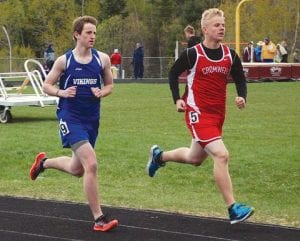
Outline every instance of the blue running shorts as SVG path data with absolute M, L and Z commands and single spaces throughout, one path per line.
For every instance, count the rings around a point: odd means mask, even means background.
M 59 124 L 59 130 L 62 142 L 63 147 L 66 148 L 71 148 L 71 146 L 79 142 L 84 141 L 88 141 L 94 148 L 96 141 L 98 135 L 99 121 L 89 121 L 85 122 L 81 121 L 76 121 L 60 118 L 58 118 Z

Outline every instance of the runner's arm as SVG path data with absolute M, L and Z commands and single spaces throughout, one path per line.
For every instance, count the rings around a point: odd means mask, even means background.
M 46 77 L 42 87 L 43 91 L 47 94 L 53 96 L 58 96 L 62 97 L 62 96 L 66 97 L 70 97 L 74 96 L 76 91 L 77 90 L 73 89 L 69 91 L 73 93 L 68 93 L 71 94 L 67 96 L 63 95 L 63 92 L 66 90 L 60 90 L 56 85 L 60 78 L 60 77 L 64 70 L 66 63 L 66 57 L 67 56 L 63 55 L 59 57 L 58 57 L 49 73 Z
M 196 50 L 193 48 L 189 49 L 184 50 L 180 56 L 175 62 L 171 68 L 170 72 L 169 73 L 169 83 L 174 103 L 176 103 L 179 98 L 180 100 L 179 84 L 178 79 L 181 74 L 186 70 L 190 69 L 195 63 L 196 59 Z
M 107 96 L 111 94 L 113 89 L 113 78 L 111 70 L 111 64 L 110 57 L 106 54 L 98 51 L 98 54 L 101 60 L 104 74 L 103 81 L 104 83 L 104 87 L 101 88 L 97 87 L 92 87 L 91 90 L 95 97 L 98 98 L 102 98 Z
M 111 64 L 109 56 L 106 54 L 98 51 L 98 53 L 101 59 L 103 64 L 104 78 L 104 86 L 103 88 L 99 90 L 99 92 L 96 97 L 105 97 L 111 94 L 113 90 L 113 78 L 111 70 Z
M 246 102 L 247 94 L 247 90 L 246 79 L 243 70 L 242 64 L 240 59 L 236 52 L 234 50 L 230 49 L 233 62 L 231 70 L 231 75 L 236 86 L 237 93 L 239 97 L 243 97 L 245 100 Z

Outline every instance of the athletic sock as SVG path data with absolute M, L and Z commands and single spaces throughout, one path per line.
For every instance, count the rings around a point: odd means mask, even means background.
M 95 223 L 101 221 L 104 217 L 103 213 L 101 216 L 99 216 L 96 220 L 95 218 Z
M 45 169 L 44 166 L 44 162 L 49 158 L 44 158 L 40 163 L 40 169 L 42 173 Z

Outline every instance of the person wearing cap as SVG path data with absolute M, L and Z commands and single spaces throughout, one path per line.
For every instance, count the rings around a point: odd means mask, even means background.
M 253 62 L 254 52 L 253 43 L 254 45 L 253 41 L 250 41 L 244 49 L 243 54 L 243 62 Z
M 275 56 L 277 51 L 277 49 L 275 45 L 270 39 L 271 38 L 267 37 L 264 39 L 264 43 L 262 47 L 262 52 L 261 54 L 262 62 L 271 63 L 275 62 L 274 61 Z
M 118 49 L 114 49 L 114 52 L 110 57 L 112 67 L 115 67 L 117 70 L 117 78 L 121 77 L 120 76 L 120 72 L 121 68 L 122 57 L 121 54 L 120 54 Z

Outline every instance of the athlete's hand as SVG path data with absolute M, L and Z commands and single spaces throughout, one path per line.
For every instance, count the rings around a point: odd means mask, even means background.
M 101 89 L 97 87 L 91 87 L 91 90 L 95 97 L 99 98 L 103 97 L 103 94 Z
M 186 104 L 184 100 L 180 99 L 179 98 L 176 102 L 177 111 L 180 112 L 185 112 L 186 108 Z
M 244 98 L 242 97 L 236 97 L 235 100 L 236 106 L 240 109 L 246 108 L 245 107 L 246 103 Z
M 71 98 L 76 96 L 76 92 L 77 86 L 72 86 L 64 90 L 59 90 L 58 96 L 61 97 L 67 98 Z

